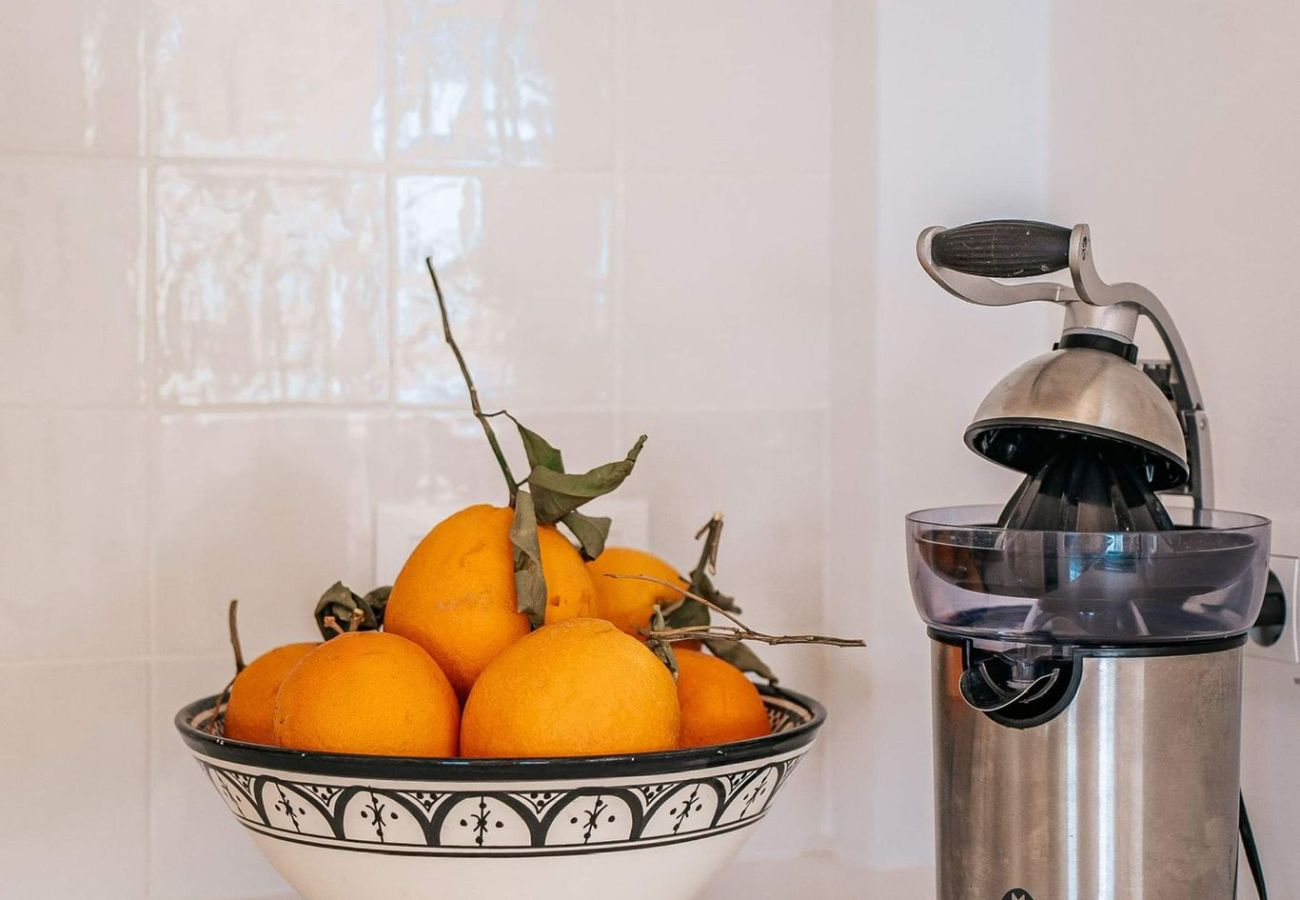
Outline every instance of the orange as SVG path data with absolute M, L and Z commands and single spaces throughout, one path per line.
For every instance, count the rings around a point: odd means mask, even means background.
M 580 618 L 540 628 L 507 648 L 486 668 L 472 690 L 464 710 L 461 743 L 463 757 L 541 757 L 603 755 L 667 750 L 676 747 L 680 717 L 674 681 L 665 664 L 644 645 L 602 619 Z
M 412 552 L 393 586 L 385 614 L 385 630 L 408 638 L 419 644 L 438 662 L 461 698 L 465 698 L 478 675 L 497 654 L 530 631 L 528 619 L 518 611 L 514 579 L 513 547 L 508 539 L 514 511 L 487 505 L 475 505 L 459 511 L 436 526 Z M 545 622 L 552 623 L 592 613 L 595 593 L 578 550 L 552 526 L 538 528 L 543 574 L 549 589 Z
M 673 567 L 661 559 L 645 551 L 623 547 L 609 547 L 595 560 L 587 565 L 596 592 L 596 615 L 609 621 L 624 632 L 642 638 L 641 630 L 649 626 L 655 604 L 668 606 L 682 600 L 682 593 L 653 582 L 627 578 L 609 578 L 607 574 L 628 575 L 647 575 L 686 588 L 688 584 Z
M 769 734 L 770 726 L 765 706 L 755 685 L 738 669 L 722 659 L 694 650 L 675 648 L 675 654 L 679 669 L 677 687 L 682 719 L 679 747 L 684 748 L 707 746 L 743 740 Z
M 274 744 L 273 727 L 273 714 L 276 695 L 285 677 L 305 656 L 318 647 L 318 643 L 294 643 L 275 648 L 263 654 L 245 667 L 236 677 L 232 685 L 224 719 L 224 736 L 237 740 L 261 744 Z
M 416 644 L 397 635 L 369 631 L 343 634 L 329 640 L 308 655 L 286 676 L 275 701 L 274 726 L 276 741 L 282 746 L 300 750 L 381 755 L 447 757 L 457 753 L 460 706 L 449 682 L 437 664 Z

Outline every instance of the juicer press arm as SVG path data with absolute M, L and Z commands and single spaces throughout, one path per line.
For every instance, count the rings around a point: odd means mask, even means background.
M 1098 275 L 1093 258 L 1089 225 L 1079 224 L 1072 229 L 1026 220 L 997 220 L 970 224 L 951 229 L 935 226 L 923 230 L 918 238 L 917 253 L 921 265 L 934 281 L 954 296 L 981 306 L 1006 306 L 1035 301 L 1053 302 L 1065 307 L 1063 334 L 1094 334 L 1132 344 L 1139 315 L 1146 316 L 1160 336 L 1170 359 L 1170 378 L 1158 379 L 1159 370 L 1146 372 L 1170 395 L 1185 438 L 1189 478 L 1183 492 L 1191 494 L 1197 510 L 1213 506 L 1213 479 L 1209 428 L 1203 401 L 1187 349 L 1166 307 L 1149 289 L 1132 282 L 1108 284 Z M 1069 268 L 1072 285 L 1049 281 L 1023 281 L 1008 283 L 997 279 L 1027 279 Z

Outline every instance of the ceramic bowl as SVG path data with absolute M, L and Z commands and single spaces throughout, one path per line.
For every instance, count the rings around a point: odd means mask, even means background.
M 283 877 L 308 900 L 453 897 L 459 900 L 618 898 L 622 900 L 685 900 L 696 895 L 736 852 L 808 750 L 826 714 L 815 700 L 783 689 L 763 688 L 773 734 L 756 739 L 699 749 L 605 757 L 500 760 L 403 758 L 303 752 L 238 742 L 210 732 L 217 698 L 208 696 L 181 709 L 175 720 L 181 735 L 228 808 Z

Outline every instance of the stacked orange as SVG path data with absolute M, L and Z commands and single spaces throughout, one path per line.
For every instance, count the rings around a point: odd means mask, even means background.
M 517 609 L 510 533 L 512 510 L 472 505 L 437 525 L 411 555 L 393 587 L 384 616 L 384 630 L 342 633 L 320 644 L 291 644 L 269 651 L 242 670 L 233 682 L 225 715 L 225 735 L 234 739 L 322 752 L 437 757 L 555 757 L 651 752 L 748 739 L 768 732 L 765 708 L 755 685 L 727 661 L 694 650 L 677 648 L 678 678 L 642 640 L 655 606 L 674 603 L 680 593 L 637 580 L 612 581 L 599 573 L 635 570 L 686 585 L 666 563 L 638 550 L 612 549 L 587 566 L 573 544 L 551 526 L 538 528 L 547 593 L 545 623 L 534 631 Z

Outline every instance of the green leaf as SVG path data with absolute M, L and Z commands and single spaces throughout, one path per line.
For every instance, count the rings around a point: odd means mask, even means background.
M 526 480 L 534 497 L 537 521 L 541 524 L 553 524 L 589 501 L 610 492 L 619 486 L 631 472 L 646 439 L 643 434 L 628 453 L 625 459 L 603 465 L 581 474 L 567 474 L 542 465 L 535 466 Z
M 603 552 L 611 525 L 611 519 L 607 517 L 598 517 L 588 516 L 580 512 L 574 511 L 566 515 L 560 520 L 579 542 L 582 555 L 588 561 L 594 560 Z
M 514 576 L 517 595 L 517 610 L 526 615 L 532 627 L 537 628 L 544 624 L 548 592 L 543 574 L 537 524 L 533 498 L 528 491 L 520 491 L 517 496 L 514 515 L 509 535 L 510 541 L 514 548 Z
M 335 637 L 342 631 L 356 630 L 360 631 L 377 630 L 383 625 L 383 617 L 391 587 L 379 587 L 362 598 L 339 581 L 323 593 L 315 608 L 314 614 L 319 630 L 326 641 Z M 354 611 L 360 611 L 359 623 L 353 628 Z M 326 622 L 331 617 L 338 627 L 332 627 Z
M 652 637 L 647 641 L 647 645 L 664 663 L 671 673 L 674 679 L 678 678 L 679 670 L 675 654 L 671 642 L 656 639 Z M 661 609 L 656 605 L 651 616 L 650 625 L 652 631 L 664 630 L 666 626 L 665 618 Z
M 539 467 L 561 473 L 565 472 L 561 452 L 542 437 L 529 429 L 511 415 L 511 419 L 517 427 L 530 467 L 534 469 Z
M 718 638 L 705 638 L 704 643 L 714 655 L 730 663 L 745 672 L 753 672 L 773 684 L 777 684 L 778 680 L 775 674 L 750 648 L 740 641 Z

